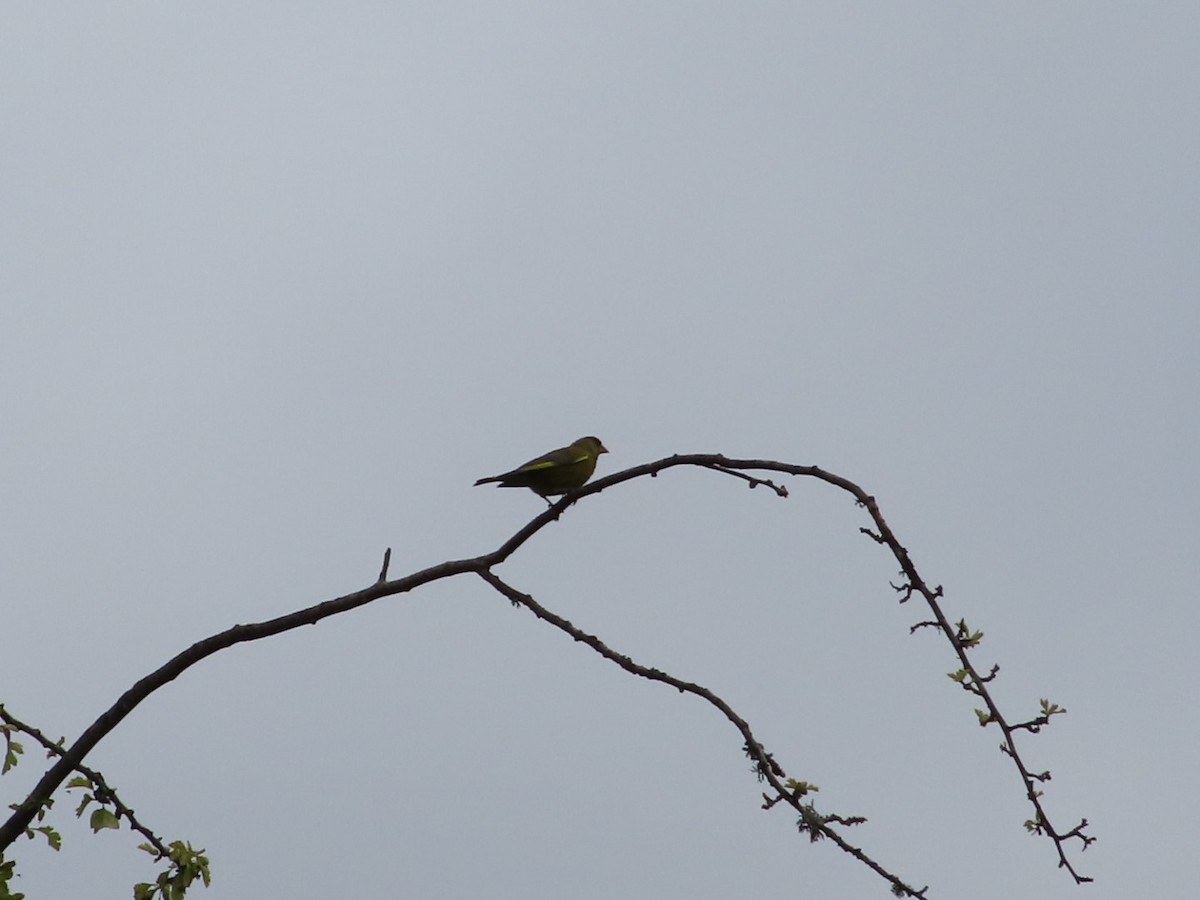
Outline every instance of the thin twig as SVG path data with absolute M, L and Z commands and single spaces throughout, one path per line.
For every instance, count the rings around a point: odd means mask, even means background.
M 613 650 L 597 637 L 581 630 L 567 620 L 548 610 L 528 594 L 517 590 L 497 576 L 489 568 L 478 572 L 481 577 L 515 605 L 525 606 L 538 617 L 568 634 L 576 641 L 586 644 L 607 659 L 634 675 L 667 684 L 682 692 L 700 697 L 719 710 L 740 732 L 748 749 L 756 761 L 756 771 L 776 792 L 777 799 L 788 803 L 803 816 L 809 816 L 799 796 L 779 780 L 786 775 L 753 734 L 747 721 L 735 712 L 729 704 L 710 690 L 693 682 L 684 681 L 658 669 L 640 665 L 627 656 Z M 927 888 L 915 890 L 870 858 L 859 848 L 853 846 L 827 824 L 832 821 L 848 824 L 866 820 L 861 817 L 842 818 L 823 815 L 818 821 L 809 826 L 865 864 L 892 884 L 895 895 L 924 898 Z
M 125 818 L 129 823 L 131 829 L 140 833 L 155 850 L 159 858 L 169 857 L 169 852 L 163 841 L 159 837 L 138 821 L 133 810 L 121 801 L 115 789 L 109 786 L 101 773 L 82 764 L 77 764 L 73 769 L 88 778 L 95 787 L 93 794 L 100 803 L 111 803 L 118 818 Z M 44 747 L 49 755 L 62 756 L 64 751 L 61 745 L 48 739 L 40 730 L 13 717 L 4 707 L 0 705 L 0 717 L 6 724 L 31 737 Z

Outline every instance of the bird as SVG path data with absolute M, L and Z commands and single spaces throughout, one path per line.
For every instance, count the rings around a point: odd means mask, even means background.
M 479 479 L 475 482 L 476 486 L 495 482 L 500 487 L 526 487 L 552 504 L 548 497 L 566 494 L 583 486 L 594 472 L 599 455 L 609 452 L 597 437 L 589 436 L 578 439 L 568 446 L 553 450 L 503 474 Z

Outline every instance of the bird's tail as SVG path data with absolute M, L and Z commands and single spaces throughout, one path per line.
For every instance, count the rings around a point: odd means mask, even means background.
M 478 480 L 473 484 L 476 486 L 482 485 L 484 484 L 498 482 L 502 480 L 502 478 L 498 476 L 494 477 L 488 477 L 482 478 Z

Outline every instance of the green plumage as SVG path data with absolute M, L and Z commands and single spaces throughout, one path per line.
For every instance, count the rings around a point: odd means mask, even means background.
M 593 436 L 581 438 L 568 446 L 554 450 L 503 474 L 479 479 L 475 484 L 497 483 L 501 487 L 520 487 L 529 488 L 543 498 L 565 494 L 584 485 L 594 472 L 599 455 L 608 452 L 599 439 Z

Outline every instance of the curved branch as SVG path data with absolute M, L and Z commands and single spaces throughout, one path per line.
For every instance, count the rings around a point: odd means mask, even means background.
M 391 581 L 386 580 L 390 551 L 376 582 L 367 588 L 264 622 L 235 626 L 196 643 L 136 683 L 80 735 L 45 774 L 0 829 L 0 852 L 26 830 L 42 807 L 73 770 L 79 769 L 86 755 L 142 701 L 204 658 L 236 644 L 267 638 L 350 610 L 385 597 L 407 592 L 434 581 L 470 572 L 493 579 L 489 570 L 507 558 L 577 501 L 619 484 L 680 466 L 692 466 L 710 469 L 746 480 L 751 488 L 761 485 L 786 498 L 786 488 L 769 480 L 746 474 L 747 470 L 816 478 L 850 493 L 873 520 L 874 529 L 860 529 L 878 543 L 888 546 L 899 564 L 907 582 L 897 587 L 905 603 L 915 591 L 925 599 L 933 614 L 933 620 L 919 625 L 939 628 L 953 646 L 963 669 L 962 685 L 983 699 L 988 709 L 983 723 L 996 722 L 1004 734 L 1003 750 L 1014 760 L 1035 810 L 1034 829 L 1048 834 L 1057 846 L 1061 866 L 1066 867 L 1078 883 L 1090 880 L 1078 874 L 1064 855 L 1063 842 L 1072 837 L 1081 839 L 1085 849 L 1094 839 L 1082 834 L 1086 821 L 1064 834 L 1052 828 L 1041 804 L 1035 779 L 1018 755 L 1014 737 L 1015 728 L 1009 725 L 988 693 L 985 678 L 976 671 L 966 652 L 977 641 L 965 639 L 945 616 L 936 600 L 943 595 L 940 587 L 931 589 L 919 574 L 906 548 L 901 545 L 880 511 L 874 498 L 853 482 L 815 466 L 801 466 L 771 460 L 730 458 L 719 454 L 676 455 L 618 472 L 594 481 L 553 503 L 495 550 L 479 557 L 448 561 Z M 769 781 L 775 777 L 747 727 L 732 711 L 715 703 L 742 731 Z M 894 882 L 900 884 L 830 830 L 826 836 Z M 775 779 L 772 784 L 784 799 L 789 794 Z M 671 681 L 661 672 L 658 680 Z M 693 685 L 697 694 L 705 690 Z

